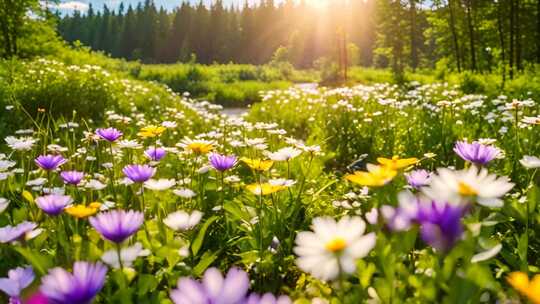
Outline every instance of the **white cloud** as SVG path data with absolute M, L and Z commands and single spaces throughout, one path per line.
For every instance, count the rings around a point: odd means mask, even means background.
M 89 6 L 88 4 L 78 1 L 69 1 L 67 2 L 61 3 L 56 5 L 52 5 L 54 9 L 55 8 L 60 10 L 64 10 L 75 11 L 75 10 L 85 12 L 88 10 Z

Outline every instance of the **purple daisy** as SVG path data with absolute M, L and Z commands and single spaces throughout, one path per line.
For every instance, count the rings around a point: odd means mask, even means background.
M 180 278 L 177 285 L 177 289 L 171 290 L 170 297 L 175 304 L 204 303 L 236 304 L 241 302 L 245 299 L 249 286 L 249 279 L 247 273 L 236 268 L 230 269 L 225 278 L 222 275 L 218 269 L 214 268 L 209 268 L 205 273 L 201 283 L 191 278 Z
M 461 219 L 465 211 L 463 206 L 446 203 L 438 203 L 433 201 L 431 204 L 420 204 L 416 220 L 420 225 L 420 233 L 423 241 L 439 251 L 446 252 L 450 250 L 461 237 L 463 232 L 463 227 Z
M 108 127 L 110 128 L 103 129 L 101 128 L 96 130 L 96 134 L 103 139 L 110 142 L 114 142 L 115 141 L 123 135 L 123 133 L 117 129 L 112 127 Z
M 237 157 L 233 155 L 229 156 L 216 153 L 211 153 L 209 156 L 209 161 L 212 166 L 213 167 L 217 170 L 221 172 L 223 172 L 235 166 L 237 162 Z
M 270 293 L 265 293 L 267 294 L 260 295 L 253 293 L 252 293 L 244 300 L 243 304 L 290 304 L 292 303 L 289 297 L 284 295 L 277 297 Z
M 49 171 L 55 170 L 56 169 L 63 164 L 67 162 L 67 160 L 61 155 L 52 155 L 48 154 L 50 155 L 42 155 L 38 156 L 35 160 L 35 162 L 38 166 L 44 170 Z
M 14 226 L 10 226 L 10 225 L 0 228 L 0 243 L 6 243 L 18 240 L 24 237 L 31 232 L 37 227 L 36 223 L 26 221 Z
M 45 295 L 40 291 L 38 291 L 30 296 L 26 301 L 25 304 L 50 304 L 49 301 Z
M 64 171 L 60 173 L 60 175 L 64 182 L 64 183 L 76 186 L 81 182 L 85 175 L 83 172 L 75 171 Z
M 9 302 L 11 304 L 17 304 L 22 303 L 20 297 L 21 292 L 32 283 L 35 277 L 32 267 L 28 267 L 24 268 L 18 267 L 10 270 L 9 269 L 8 276 L 4 278 L 0 278 L 0 290 L 7 294 L 10 297 Z
M 465 141 L 458 141 L 454 147 L 454 152 L 464 160 L 476 164 L 481 165 L 485 165 L 500 155 L 501 151 L 497 148 L 493 146 L 489 145 L 485 145 L 480 143 L 476 141 L 469 143 Z
M 107 267 L 98 262 L 94 263 L 80 261 L 73 264 L 73 273 L 70 273 L 64 269 L 59 267 L 51 269 L 47 275 L 42 278 L 40 290 L 52 303 L 59 304 L 86 304 L 90 303 L 96 295 L 102 288 L 104 284 L 107 271 Z
M 142 183 L 148 180 L 153 177 L 156 172 L 156 168 L 152 167 L 148 165 L 142 165 L 132 164 L 134 165 L 129 165 L 123 168 L 123 170 L 122 170 L 126 177 L 127 177 L 132 181 L 136 183 Z
M 452 248 L 461 237 L 463 232 L 463 228 L 461 220 L 466 211 L 466 206 L 424 200 L 411 194 L 410 192 L 405 191 L 399 194 L 399 206 L 395 208 L 388 206 L 382 206 L 381 212 L 386 220 L 388 228 L 397 231 L 407 230 L 415 223 L 419 225 L 421 238 L 428 244 L 439 251 L 446 252 Z
M 101 213 L 89 219 L 91 225 L 106 239 L 116 243 L 121 243 L 135 233 L 143 223 L 144 219 L 143 213 L 131 210 L 127 211 L 121 210 L 114 210 L 102 213 Z
M 162 148 L 156 148 L 152 147 L 152 148 L 147 149 L 144 153 L 146 157 L 152 161 L 160 161 L 166 154 L 166 150 Z
M 409 173 L 405 174 L 406 179 L 409 185 L 414 188 L 418 189 L 429 184 L 430 179 L 431 175 L 428 171 L 421 169 L 420 170 L 416 170 L 412 171 Z
M 59 215 L 63 211 L 65 207 L 73 202 L 73 200 L 70 196 L 54 194 L 46 195 L 45 196 L 37 197 L 35 201 L 39 208 L 40 208 L 46 213 L 53 216 Z

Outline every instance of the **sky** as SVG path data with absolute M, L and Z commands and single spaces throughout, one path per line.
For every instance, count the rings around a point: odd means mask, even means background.
M 64 13 L 69 13 L 75 10 L 86 12 L 90 3 L 96 9 L 101 9 L 105 3 L 110 9 L 117 9 L 122 1 L 126 7 L 130 4 L 136 6 L 140 2 L 144 2 L 144 0 L 61 0 L 59 4 L 55 7 Z M 161 6 L 167 9 L 167 10 L 171 10 L 180 5 L 184 0 L 153 0 L 157 7 Z M 246 0 L 223 0 L 223 3 L 227 6 L 231 4 L 243 4 Z M 186 0 L 193 3 L 199 3 L 200 0 Z M 211 4 L 212 0 L 203 0 L 203 3 Z M 259 0 L 247 0 L 251 3 L 257 2 Z

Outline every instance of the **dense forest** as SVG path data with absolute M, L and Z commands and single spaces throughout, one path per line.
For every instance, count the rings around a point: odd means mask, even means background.
M 65 39 L 72 42 L 78 40 L 96 50 L 102 50 L 114 56 L 154 63 L 166 63 L 190 60 L 195 54 L 197 62 L 206 63 L 220 62 L 267 63 L 274 55 L 284 57 L 298 67 L 311 66 L 319 57 L 330 58 L 347 53 L 348 64 L 360 64 L 365 66 L 390 67 L 398 71 L 405 68 L 432 67 L 439 61 L 458 70 L 486 71 L 504 67 L 511 73 L 517 69 L 521 69 L 529 62 L 540 62 L 540 0 L 439 0 L 435 1 L 409 0 L 368 0 L 330 1 L 325 9 L 290 0 L 276 5 L 272 0 L 262 1 L 258 6 L 226 7 L 218 0 L 211 7 L 182 3 L 173 13 L 159 8 L 150 0 L 135 7 L 121 5 L 119 10 L 113 11 L 106 7 L 99 10 L 91 7 L 85 15 L 77 12 L 59 19 L 59 31 Z

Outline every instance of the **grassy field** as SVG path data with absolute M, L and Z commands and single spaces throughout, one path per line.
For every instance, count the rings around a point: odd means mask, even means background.
M 280 302 L 356 303 L 366 301 L 463 303 L 465 295 L 469 301 L 509 301 L 534 296 L 524 291 L 521 280 L 526 269 L 537 272 L 539 244 L 537 235 L 540 216 L 536 170 L 540 166 L 538 136 L 539 106 L 530 98 L 515 99 L 499 93 L 487 75 L 450 75 L 451 83 L 430 83 L 435 77 L 412 73 L 407 84 L 378 83 L 392 80 L 386 71 L 354 68 L 350 80 L 367 83 L 335 88 L 258 87 L 252 83 L 272 84 L 283 80 L 268 67 L 176 65 L 172 66 L 146 66 L 75 52 L 56 59 L 12 60 L 1 63 L 2 131 L 6 144 L 1 145 L 0 170 L 0 252 L 4 258 L 0 274 L 22 265 L 36 282 L 15 297 L 54 296 L 55 281 L 77 261 L 89 261 L 72 268 L 92 272 L 97 286 L 85 295 L 97 302 L 182 303 L 190 286 L 199 286 L 201 300 L 213 302 L 212 288 L 198 283 L 197 278 L 215 281 L 220 290 L 230 290 L 232 299 L 266 293 L 267 300 L 281 294 Z M 173 91 L 175 81 L 193 73 L 200 75 L 188 85 L 212 85 L 204 94 L 218 96 L 217 86 L 247 93 L 246 85 L 265 91 L 244 119 L 220 115 L 220 107 Z M 534 83 L 517 88 L 514 96 L 535 96 Z M 74 65 L 73 54 L 92 64 Z M 509 92 L 523 78 L 507 83 Z M 479 93 L 464 92 L 467 87 Z

